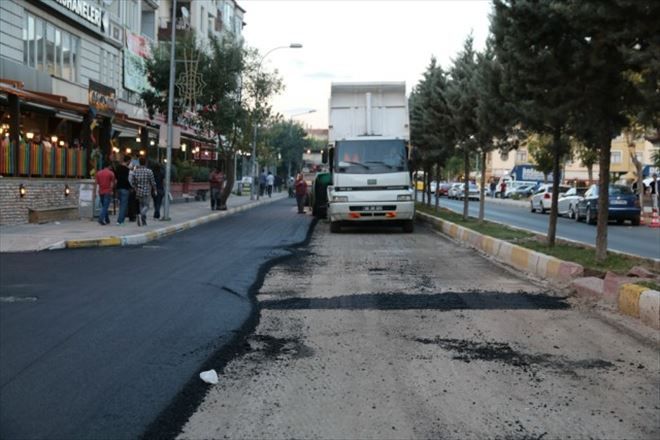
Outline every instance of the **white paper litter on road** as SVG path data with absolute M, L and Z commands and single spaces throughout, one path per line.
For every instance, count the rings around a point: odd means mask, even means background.
M 204 382 L 212 384 L 217 384 L 218 382 L 218 376 L 215 370 L 211 370 L 205 371 L 200 373 L 200 377 Z

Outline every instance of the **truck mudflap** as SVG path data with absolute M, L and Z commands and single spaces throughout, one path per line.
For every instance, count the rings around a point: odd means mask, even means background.
M 333 202 L 328 205 L 328 217 L 331 222 L 340 222 L 349 221 L 362 222 L 366 221 L 413 220 L 415 211 L 413 202 L 386 202 L 364 203 L 360 202 L 352 203 L 341 203 Z

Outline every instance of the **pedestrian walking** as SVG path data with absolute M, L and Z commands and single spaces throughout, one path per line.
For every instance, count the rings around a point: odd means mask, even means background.
M 162 167 L 158 162 L 154 162 L 151 167 L 152 173 L 154 174 L 154 178 L 156 185 L 156 191 L 152 193 L 152 197 L 154 205 L 154 212 L 153 219 L 160 219 L 160 209 L 162 205 L 162 201 L 164 196 L 164 175 Z
M 272 172 L 269 172 L 266 179 L 267 193 L 269 198 L 273 197 L 272 196 L 274 186 L 274 182 L 275 180 L 273 175 Z
M 122 161 L 115 166 L 116 186 L 117 195 L 119 199 L 119 210 L 117 220 L 117 225 L 123 225 L 127 214 L 131 186 L 129 180 L 129 170 L 128 165 L 131 159 L 130 156 L 124 156 Z
M 297 204 L 298 209 L 298 213 L 304 213 L 304 205 L 305 199 L 307 195 L 307 184 L 303 178 L 303 174 L 299 173 L 296 178 L 295 185 L 295 193 Z
M 135 190 L 135 194 L 139 204 L 138 226 L 146 226 L 147 224 L 146 218 L 149 207 L 150 199 L 151 194 L 157 192 L 156 184 L 153 173 L 150 169 L 146 167 L 147 160 L 144 156 L 140 156 L 138 165 L 131 174 L 131 184 Z
M 100 225 L 106 225 L 110 223 L 108 210 L 111 198 L 115 187 L 116 181 L 115 175 L 112 169 L 112 163 L 108 161 L 108 164 L 101 170 L 97 172 L 95 178 L 98 189 L 97 193 L 98 193 L 100 199 L 101 209 L 98 221 Z
M 652 176 L 653 180 L 649 184 L 649 191 L 651 195 L 652 200 L 652 204 L 653 210 L 657 212 L 658 210 L 660 195 L 660 181 L 658 180 L 658 176 L 655 172 Z
M 211 210 L 221 210 L 221 193 L 224 183 L 224 174 L 220 171 L 219 167 L 216 166 L 209 175 L 210 195 Z
M 278 193 L 281 192 L 282 188 L 282 180 L 281 176 L 277 175 L 275 175 L 274 180 L 274 184 L 275 188 Z
M 490 196 L 491 198 L 495 198 L 496 193 L 497 185 L 494 179 L 492 179 L 490 183 Z
M 502 181 L 500 185 L 500 196 L 503 200 L 505 198 L 506 190 L 507 186 L 506 181 Z

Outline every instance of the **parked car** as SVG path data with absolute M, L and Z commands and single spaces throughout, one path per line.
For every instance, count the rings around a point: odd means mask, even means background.
M 641 211 L 638 198 L 629 187 L 621 185 L 610 185 L 609 189 L 608 212 L 608 220 L 614 220 L 619 224 L 623 224 L 624 221 L 630 220 L 633 226 L 639 226 Z M 587 224 L 595 224 L 597 219 L 598 199 L 599 188 L 598 185 L 592 185 L 586 192 L 583 197 L 577 204 L 577 208 L 575 214 L 575 220 L 579 222 L 583 218 Z
M 530 202 L 531 212 L 537 212 L 544 213 L 549 210 L 551 206 L 552 192 L 552 184 L 542 184 L 531 197 Z M 559 194 L 567 192 L 570 188 L 567 186 L 559 185 Z
M 505 198 L 526 198 L 532 195 L 534 191 L 535 184 L 525 184 L 527 185 L 522 185 L 511 188 L 506 190 L 505 194 Z
M 458 198 L 458 194 L 461 189 L 460 189 L 464 184 L 465 183 L 461 183 L 455 182 L 457 183 L 452 183 L 449 189 L 448 190 L 448 198 L 453 199 L 454 199 Z
M 562 216 L 566 216 L 569 218 L 574 218 L 577 204 L 583 197 L 588 188 L 571 188 L 566 192 L 560 195 L 558 201 L 558 215 Z
M 438 185 L 437 192 L 438 196 L 448 196 L 448 191 L 452 185 L 452 184 L 447 182 L 443 182 Z
M 431 181 L 429 186 L 431 194 L 435 194 L 437 187 L 437 182 L 435 181 Z
M 480 200 L 480 194 L 479 187 L 475 184 L 470 182 L 468 186 L 468 200 Z M 465 188 L 464 183 L 460 183 L 458 188 L 456 192 L 457 198 L 462 200 L 464 197 L 464 192 Z

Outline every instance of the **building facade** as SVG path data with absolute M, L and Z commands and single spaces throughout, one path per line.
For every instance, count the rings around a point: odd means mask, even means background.
M 104 162 L 119 154 L 146 155 L 157 160 L 163 156 L 158 148 L 164 117 L 150 118 L 140 99 L 140 92 L 148 85 L 141 66 L 171 22 L 171 0 L 0 0 L 0 177 L 0 189 L 13 196 L 0 199 L 0 224 L 27 222 L 32 200 L 40 200 L 40 208 L 69 207 L 88 207 L 95 202 L 87 199 L 89 192 L 79 188 L 91 185 L 89 179 Z M 192 29 L 203 42 L 210 34 L 220 36 L 228 31 L 240 37 L 244 13 L 234 0 L 178 0 L 177 23 L 184 29 Z M 204 145 L 203 140 L 184 127 L 181 133 L 181 144 L 189 143 L 192 159 L 208 159 L 198 147 L 192 152 L 195 145 Z M 43 193 L 59 196 L 42 200 L 38 196 L 45 186 L 49 189 Z M 54 188 L 62 185 L 61 197 Z

